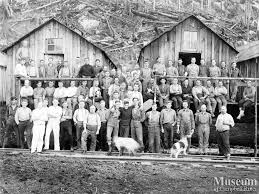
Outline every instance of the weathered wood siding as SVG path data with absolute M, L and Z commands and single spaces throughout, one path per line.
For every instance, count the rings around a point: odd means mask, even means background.
M 240 70 L 243 77 L 255 78 L 259 78 L 259 57 L 255 58 L 252 58 L 252 59 L 240 62 L 237 63 L 237 66 Z M 257 102 L 259 99 L 259 82 L 258 80 L 257 85 L 258 85 L 257 90 Z
M 227 44 L 213 32 L 208 28 L 204 24 L 194 17 L 190 17 L 185 20 L 174 27 L 171 31 L 167 32 L 142 49 L 140 55 L 139 61 L 142 66 L 145 59 L 149 59 L 152 65 L 154 64 L 157 57 L 160 56 L 163 58 L 165 64 L 167 64 L 168 60 L 171 59 L 176 62 L 179 56 L 179 52 L 201 53 L 201 57 L 204 58 L 208 65 L 210 64 L 212 59 L 216 59 L 217 63 L 224 61 L 229 65 L 236 56 L 237 52 Z M 197 49 L 194 51 L 184 50 L 183 46 L 184 40 L 184 31 L 197 31 Z
M 31 54 L 31 58 L 34 60 L 36 65 L 38 65 L 39 61 L 44 58 L 45 50 L 45 42 L 46 38 L 62 38 L 63 52 L 64 56 L 64 60 L 68 61 L 71 71 L 77 56 L 82 58 L 87 56 L 91 64 L 95 64 L 94 63 L 96 59 L 100 59 L 101 63 L 105 65 L 109 65 L 110 60 L 101 50 L 89 42 L 85 39 L 69 29 L 63 25 L 53 20 L 45 25 L 41 28 L 32 33 L 27 37 L 24 40 L 28 41 L 30 49 Z M 18 50 L 21 46 L 21 41 L 8 49 L 6 52 L 8 57 L 8 65 L 7 70 L 8 84 L 10 84 L 8 87 L 8 97 L 15 94 L 15 85 L 14 70 L 17 63 L 16 56 Z
M 7 72 L 6 74 L 7 68 L 6 69 L 7 65 L 7 58 L 5 54 L 2 54 L 0 51 L 0 103 L 6 102 L 7 98 L 6 92 L 7 86 L 7 76 L 6 78 Z

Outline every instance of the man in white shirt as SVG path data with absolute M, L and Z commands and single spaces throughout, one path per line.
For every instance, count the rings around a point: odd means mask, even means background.
M 217 139 L 219 150 L 219 155 L 223 155 L 228 159 L 230 159 L 230 148 L 229 137 L 229 133 L 230 127 L 232 127 L 234 126 L 234 122 L 233 117 L 229 114 L 227 112 L 227 108 L 224 106 L 222 106 L 221 109 L 221 113 L 218 117 L 215 125 L 216 127 L 217 135 Z
M 67 100 L 68 104 L 69 108 L 70 108 L 74 107 L 77 103 L 77 92 L 78 88 L 75 85 L 75 81 L 71 81 L 70 84 L 70 88 L 69 86 L 66 90 L 68 99 L 67 97 Z
M 46 130 L 45 141 L 45 145 L 44 149 L 47 150 L 49 149 L 49 140 L 51 131 L 53 131 L 54 139 L 54 150 L 59 151 L 60 149 L 59 137 L 60 131 L 60 121 L 62 114 L 62 108 L 57 104 L 59 103 L 57 99 L 54 99 L 53 102 L 53 106 L 50 106 L 48 110 L 48 122 Z
M 64 103 L 66 96 L 67 98 L 67 92 L 65 87 L 63 87 L 63 83 L 64 82 L 60 81 L 58 83 L 58 88 L 56 88 L 53 97 L 54 95 L 54 98 L 58 99 L 59 103 L 62 104 L 63 104 L 63 101 Z
M 100 126 L 101 128 L 101 123 L 100 116 L 95 112 L 96 110 L 96 108 L 93 104 L 90 108 L 90 111 L 86 118 L 85 122 L 84 123 L 84 130 L 82 133 L 81 141 L 82 143 L 82 147 L 84 154 L 87 150 L 87 139 L 89 135 L 91 137 L 90 150 L 91 151 L 95 151 L 96 147 L 96 143 L 97 135 L 99 134 Z
M 76 125 L 76 137 L 77 145 L 77 149 L 80 149 L 81 147 L 81 138 L 82 132 L 84 128 L 84 123 L 88 114 L 89 114 L 88 110 L 84 108 L 85 106 L 85 102 L 83 101 L 79 101 L 79 108 L 75 110 L 73 117 L 74 124 Z
M 24 82 L 24 86 L 21 87 L 20 93 L 20 97 L 23 98 L 27 98 L 28 100 L 28 107 L 31 109 L 33 109 L 33 93 L 34 93 L 33 89 L 30 85 L 30 81 L 29 80 L 25 80 Z
M 42 151 L 43 143 L 43 139 L 45 132 L 45 126 L 47 119 L 48 121 L 48 117 L 47 113 L 43 107 L 43 102 L 39 101 L 41 102 L 38 102 L 36 109 L 35 108 L 32 112 L 31 120 L 33 123 L 32 133 L 33 133 L 31 148 L 31 153 L 38 152 L 40 153 Z
M 26 66 L 25 65 L 25 61 L 26 63 L 25 59 L 21 59 L 20 61 L 21 62 L 17 64 L 15 68 L 15 73 L 14 71 L 15 76 L 20 77 L 28 77 L 27 72 Z

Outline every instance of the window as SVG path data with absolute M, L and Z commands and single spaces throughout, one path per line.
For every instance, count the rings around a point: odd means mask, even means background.
M 61 38 L 50 38 L 46 39 L 46 53 L 63 53 L 62 40 Z
M 184 33 L 183 46 L 183 50 L 192 50 L 196 51 L 197 50 L 198 34 L 197 32 L 185 31 Z

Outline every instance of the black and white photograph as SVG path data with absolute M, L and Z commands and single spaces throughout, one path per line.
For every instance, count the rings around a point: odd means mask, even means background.
M 259 193 L 258 117 L 259 103 L 259 0 L 0 0 L 0 194 L 167 194 L 190 193 L 255 193 Z

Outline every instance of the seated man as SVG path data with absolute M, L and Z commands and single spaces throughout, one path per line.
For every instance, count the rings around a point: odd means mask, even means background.
M 64 82 L 60 81 L 58 83 L 58 88 L 55 89 L 55 91 L 53 95 L 54 99 L 57 99 L 58 100 L 60 104 L 64 104 L 62 103 L 66 100 L 67 94 L 66 89 L 67 88 L 63 87 L 63 83 Z
M 166 80 L 165 78 L 161 78 L 160 82 L 161 84 L 159 86 L 160 93 L 159 96 L 159 103 L 160 107 L 163 107 L 166 100 L 167 102 L 169 99 L 169 94 L 170 88 L 168 84 L 166 84 Z
M 247 81 L 247 85 L 244 90 L 243 93 L 243 97 L 239 102 L 239 106 L 240 112 L 237 118 L 238 119 L 242 119 L 240 118 L 244 116 L 245 109 L 249 106 L 251 106 L 252 102 L 253 104 L 255 100 L 255 95 L 256 91 L 254 85 L 253 87 L 251 81 Z
M 182 104 L 182 97 L 181 99 L 182 93 L 182 88 L 180 84 L 178 84 L 178 80 L 179 79 L 175 78 L 174 77 L 173 82 L 170 86 L 170 93 L 171 99 L 173 103 L 174 109 L 176 109 L 176 110 L 181 108 Z
M 215 89 L 212 85 L 211 81 L 209 80 L 207 80 L 206 85 L 206 89 L 207 89 L 209 93 L 208 97 L 207 97 L 211 104 L 211 107 L 206 107 L 208 108 L 210 112 L 212 117 L 216 116 L 214 115 L 217 103 L 217 101 L 215 99 Z
M 215 87 L 215 92 L 216 100 L 218 104 L 218 108 L 220 111 L 222 106 L 226 106 L 227 104 L 227 102 L 226 97 L 228 93 L 226 88 L 223 85 L 223 83 L 221 79 L 218 83 L 218 85 L 219 86 Z
M 190 104 L 192 97 L 193 99 L 192 94 L 192 89 L 189 85 L 189 83 L 188 79 L 186 79 L 183 81 L 182 90 L 182 99 L 188 102 L 188 105 L 190 108 Z
M 146 92 L 145 90 L 144 93 L 144 101 L 151 99 L 154 100 L 155 94 L 157 99 L 160 93 L 159 88 L 155 83 L 155 82 L 154 78 L 151 78 L 147 86 Z
M 208 90 L 203 86 L 201 84 L 200 80 L 196 80 L 196 85 L 192 88 L 192 92 L 194 99 L 194 105 L 197 113 L 198 111 L 199 113 L 200 108 L 202 104 L 207 104 L 207 107 L 210 107 L 210 102 L 208 98 L 207 98 L 209 94 Z

